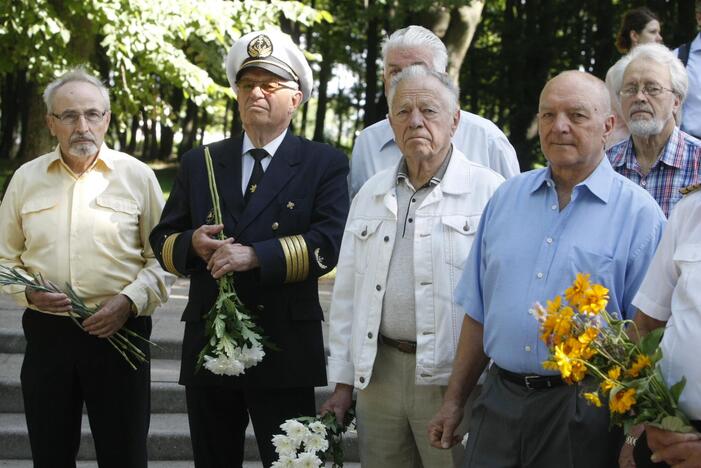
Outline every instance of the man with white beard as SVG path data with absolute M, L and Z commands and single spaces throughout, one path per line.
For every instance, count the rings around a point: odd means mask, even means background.
M 624 69 L 622 76 L 617 78 L 613 86 L 631 137 L 607 149 L 607 155 L 615 170 L 647 190 L 660 205 L 667 217 L 687 188 L 701 182 L 701 141 L 680 130 L 676 125 L 674 116 L 680 108 L 687 94 L 688 80 L 685 69 L 674 53 L 661 44 L 647 44 L 636 47 L 619 61 Z

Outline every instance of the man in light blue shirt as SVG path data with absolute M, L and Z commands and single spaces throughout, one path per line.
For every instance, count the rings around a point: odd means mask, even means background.
M 616 465 L 619 439 L 608 431 L 608 410 L 589 406 L 579 396 L 579 387 L 564 385 L 560 377 L 543 369 L 542 363 L 548 358 L 547 346 L 539 339 L 539 323 L 529 312 L 535 302 L 544 303 L 565 291 L 578 272 L 591 273 L 591 280 L 609 288 L 609 312 L 629 319 L 635 314 L 631 302 L 643 278 L 663 230 L 665 219 L 658 205 L 646 191 L 614 171 L 604 153 L 604 143 L 613 126 L 609 96 L 602 81 L 584 72 L 572 71 L 562 73 L 547 83 L 540 97 L 538 124 L 541 146 L 550 166 L 531 171 L 506 181 L 488 202 L 456 293 L 456 299 L 466 312 L 452 375 L 441 409 L 429 426 L 429 437 L 435 446 L 450 447 L 466 399 L 490 358 L 494 361 L 473 411 L 465 461 L 467 467 L 519 466 L 558 467 L 606 467 Z
M 482 117 L 460 110 L 460 120 L 452 139 L 454 146 L 466 155 L 469 160 L 490 168 L 505 178 L 517 175 L 520 171 L 515 151 L 502 131 L 492 122 Z M 391 78 L 406 67 L 419 64 L 438 72 L 445 72 L 447 64 L 447 51 L 445 46 L 437 36 L 427 29 L 420 26 L 414 25 L 395 31 L 383 45 L 383 77 L 386 95 Z M 402 156 L 401 152 L 395 141 L 388 119 L 384 119 L 364 129 L 358 136 L 353 147 L 349 180 L 349 186 L 352 198 L 370 177 L 384 169 L 397 166 Z
M 690 42 L 690 46 L 686 68 L 689 81 L 689 91 L 682 108 L 682 116 L 681 129 L 697 138 L 701 139 L 701 32 Z M 695 5 L 695 13 L 697 24 L 701 29 L 701 0 L 696 0 Z M 679 56 L 681 47 L 675 51 Z

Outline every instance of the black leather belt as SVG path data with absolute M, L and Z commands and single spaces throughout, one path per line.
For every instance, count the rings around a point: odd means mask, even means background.
M 551 388 L 563 385 L 565 383 L 560 376 L 556 375 L 551 376 L 531 375 L 526 375 L 515 373 L 501 368 L 495 365 L 500 376 L 506 380 L 520 385 L 528 389 L 534 390 Z
M 395 348 L 403 353 L 412 354 L 416 354 L 416 342 L 414 342 L 403 340 L 396 340 L 389 338 L 385 337 L 384 335 L 380 335 L 381 342 Z

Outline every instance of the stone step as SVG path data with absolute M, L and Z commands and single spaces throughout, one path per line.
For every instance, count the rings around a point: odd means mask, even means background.
M 151 410 L 153 414 L 164 413 L 186 413 L 186 407 L 184 387 L 177 383 L 179 374 L 179 361 L 173 360 L 153 359 L 151 365 Z M 19 354 L 0 354 L 0 401 L 0 413 L 20 413 L 24 411 L 20 382 L 20 372 L 23 355 Z M 317 407 L 321 405 L 330 395 L 333 389 L 332 385 L 316 388 L 316 395 Z
M 148 443 L 149 460 L 192 460 L 192 451 L 190 437 L 186 414 L 152 414 Z M 10 459 L 27 460 L 31 458 L 31 453 L 26 430 L 26 422 L 23 414 L 13 413 L 1 413 L 0 418 L 0 449 L 3 459 Z M 83 416 L 81 444 L 78 456 L 78 460 L 95 460 L 95 453 L 88 423 L 87 416 Z M 245 459 L 251 461 L 260 459 L 252 427 L 250 423 L 246 431 L 245 447 Z M 357 437 L 356 433 L 350 433 L 344 440 L 344 446 L 345 458 L 350 462 L 358 462 Z

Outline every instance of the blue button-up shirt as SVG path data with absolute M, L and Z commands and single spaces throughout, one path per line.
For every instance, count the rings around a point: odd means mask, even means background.
M 484 325 L 484 351 L 499 366 L 510 371 L 527 374 L 549 374 L 541 366 L 548 357 L 547 347 L 539 338 L 539 322 L 528 312 L 537 301 L 544 305 L 547 300 L 563 294 L 572 282 L 577 272 L 590 273 L 592 282 L 600 283 L 609 289 L 609 312 L 632 318 L 634 311 L 631 302 L 641 282 L 661 236 L 665 221 L 665 217 L 654 199 L 645 191 L 614 171 L 606 157 L 588 178 L 574 187 L 569 204 L 560 212 L 554 183 L 549 168 L 534 170 L 508 180 L 494 194 L 483 213 L 478 231 L 455 294 L 456 300 L 469 316 Z
M 682 110 L 682 130 L 696 137 L 701 139 L 701 33 L 699 33 L 691 43 L 689 58 L 686 66 L 689 83 L 688 92 Z M 674 51 L 678 54 L 678 48 Z

